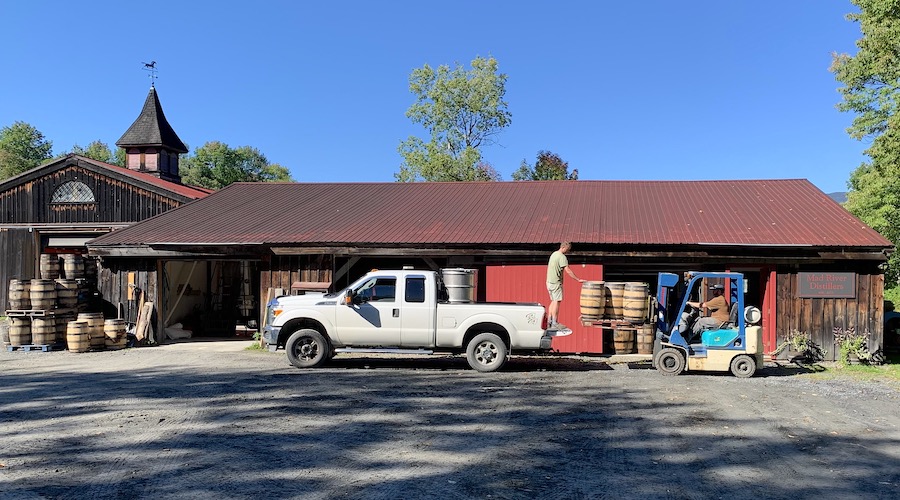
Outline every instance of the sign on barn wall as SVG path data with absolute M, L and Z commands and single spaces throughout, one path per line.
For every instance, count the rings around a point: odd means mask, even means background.
M 799 279 L 798 296 L 802 298 L 856 298 L 856 274 L 851 272 L 799 272 Z

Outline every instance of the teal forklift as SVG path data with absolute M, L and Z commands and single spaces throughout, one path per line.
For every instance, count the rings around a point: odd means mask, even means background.
M 653 355 L 653 365 L 661 374 L 673 376 L 688 371 L 710 371 L 731 372 L 734 376 L 742 378 L 752 377 L 763 365 L 762 328 L 756 324 L 760 319 L 759 308 L 745 306 L 746 281 L 742 273 L 728 272 L 695 272 L 686 274 L 685 278 L 673 273 L 659 273 L 656 299 L 657 305 L 657 321 Z M 693 323 L 699 318 L 701 311 L 689 304 L 694 292 L 712 283 L 722 284 L 729 304 L 729 321 L 716 328 L 705 330 L 696 335 L 692 331 Z

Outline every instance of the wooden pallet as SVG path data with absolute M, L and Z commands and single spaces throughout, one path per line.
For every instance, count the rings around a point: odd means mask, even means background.
M 47 310 L 38 309 L 6 310 L 6 316 L 11 317 L 40 317 L 60 315 L 75 313 L 77 312 L 77 308 L 60 308 L 56 309 L 45 309 Z
M 643 328 L 648 323 L 636 323 L 628 321 L 611 319 L 589 320 L 582 319 L 582 325 L 609 329 L 636 330 Z
M 8 352 L 12 352 L 16 350 L 21 350 L 25 352 L 36 351 L 46 352 L 51 351 L 58 349 L 62 350 L 64 346 L 57 344 L 33 344 L 31 345 L 25 345 L 15 346 L 11 345 L 7 346 Z

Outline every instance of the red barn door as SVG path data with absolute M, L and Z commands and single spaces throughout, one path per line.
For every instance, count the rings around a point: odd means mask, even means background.
M 546 284 L 547 264 L 513 264 L 511 265 L 486 265 L 485 299 L 490 302 L 538 302 L 547 308 L 550 302 Z M 580 322 L 580 284 L 564 273 L 564 299 L 561 304 L 559 321 L 573 330 L 572 335 L 554 338 L 552 348 L 563 353 L 584 353 L 599 354 L 603 353 L 601 329 L 582 326 Z M 599 264 L 572 264 L 572 269 L 579 278 L 592 281 L 603 279 L 603 266 Z

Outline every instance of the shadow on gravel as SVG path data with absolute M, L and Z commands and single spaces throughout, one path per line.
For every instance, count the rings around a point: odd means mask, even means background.
M 761 372 L 759 376 L 768 377 L 793 376 L 805 374 L 818 373 L 828 371 L 824 366 L 817 364 L 807 364 L 793 363 L 777 362 L 772 365 L 767 365 L 765 369 Z
M 335 368 L 352 369 L 386 369 L 409 370 L 449 370 L 472 371 L 468 364 L 463 356 L 415 356 L 401 357 L 379 356 L 363 356 L 343 357 L 339 354 L 324 365 L 323 369 Z M 556 372 L 606 370 L 613 369 L 606 361 L 548 357 L 520 357 L 512 356 L 502 368 L 500 372 Z
M 226 356 L 202 367 L 167 365 L 113 373 L 92 371 L 90 366 L 32 374 L 22 371 L 4 373 L 0 387 L 0 428 L 5 436 L 0 454 L 2 491 L 12 497 L 79 498 L 258 498 L 440 499 L 734 498 L 856 498 L 864 491 L 867 498 L 897 498 L 900 493 L 900 442 L 895 431 L 851 432 L 859 424 L 849 421 L 847 433 L 834 434 L 797 420 L 774 421 L 755 412 L 724 414 L 709 411 L 714 402 L 687 402 L 671 381 L 642 372 L 579 377 L 576 372 L 606 369 L 603 362 L 545 358 L 511 359 L 507 370 L 486 375 L 468 369 L 461 358 L 409 360 L 338 359 L 323 369 L 299 370 L 268 357 L 243 357 L 241 368 L 230 366 Z M 755 387 L 766 391 L 764 379 L 690 378 L 690 391 L 703 392 L 702 381 L 740 391 Z

